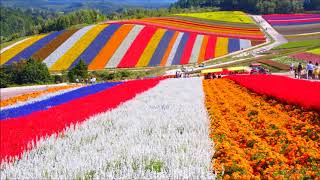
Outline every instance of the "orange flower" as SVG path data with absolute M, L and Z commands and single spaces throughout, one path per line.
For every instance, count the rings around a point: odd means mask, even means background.
M 282 104 L 273 99 L 269 99 L 251 92 L 229 80 L 223 79 L 217 80 L 204 80 L 203 84 L 206 98 L 205 102 L 209 114 L 211 118 L 210 129 L 211 129 L 210 136 L 214 142 L 216 153 L 213 158 L 213 169 L 221 175 L 239 179 L 258 178 L 262 178 L 266 176 L 269 178 L 289 178 L 291 172 L 303 175 L 305 171 L 314 176 L 316 169 L 320 169 L 320 153 L 319 151 L 320 143 L 318 138 L 320 130 L 319 119 L 319 114 L 314 112 L 306 112 L 294 106 Z
M 48 89 L 35 92 L 24 94 L 7 99 L 0 101 L 0 107 L 4 107 L 6 106 L 13 105 L 19 102 L 24 102 L 34 98 L 40 97 L 39 96 L 51 93 L 72 88 L 79 87 L 79 85 L 67 85 L 65 86 L 61 86 L 49 88 Z

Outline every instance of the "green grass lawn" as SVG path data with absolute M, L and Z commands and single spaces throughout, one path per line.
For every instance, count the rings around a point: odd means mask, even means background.
M 302 41 L 290 42 L 277 47 L 272 50 L 288 49 L 296 48 L 307 47 L 320 47 L 320 39 L 315 39 L 317 40 L 308 40 Z
M 192 13 L 174 14 L 177 16 L 189 17 L 203 19 L 215 21 L 229 22 L 234 23 L 255 24 L 254 23 L 254 21 L 246 14 L 242 12 L 238 11 L 220 11 L 216 12 L 210 12 L 196 13 Z

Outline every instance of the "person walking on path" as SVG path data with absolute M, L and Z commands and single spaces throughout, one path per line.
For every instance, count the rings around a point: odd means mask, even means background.
M 318 63 L 316 63 L 314 67 L 314 75 L 316 80 L 319 80 L 320 78 L 320 68 Z
M 294 71 L 294 65 L 295 64 L 291 63 L 290 68 L 290 72 L 293 73 Z
M 298 65 L 297 71 L 298 79 L 301 79 L 301 77 L 302 65 L 300 62 Z
M 311 61 L 309 61 L 309 63 L 307 65 L 307 79 L 310 79 L 311 78 L 312 80 L 313 76 L 314 67 Z

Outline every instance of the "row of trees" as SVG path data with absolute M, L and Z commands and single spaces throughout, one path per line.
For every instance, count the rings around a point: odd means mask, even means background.
M 40 84 L 60 83 L 65 82 L 76 82 L 76 79 L 80 80 L 80 81 L 94 77 L 99 81 L 104 81 L 115 80 L 117 81 L 127 79 L 137 79 L 145 77 L 149 77 L 158 76 L 164 72 L 158 69 L 146 71 L 139 71 L 117 70 L 108 70 L 88 72 L 88 67 L 84 61 L 80 60 L 78 64 L 69 71 L 65 71 L 59 74 L 50 75 L 48 68 L 45 64 L 35 60 L 30 59 L 28 60 L 23 60 L 14 63 L 10 65 L 6 65 L 0 66 L 0 88 L 5 88 L 11 86 L 23 85 Z
M 320 10 L 320 0 L 180 0 L 171 6 L 173 7 L 180 8 L 203 7 L 218 7 L 224 10 L 241 10 L 246 12 L 255 13 L 260 13 L 264 14 L 269 13 L 289 13 L 302 12 L 305 10 Z

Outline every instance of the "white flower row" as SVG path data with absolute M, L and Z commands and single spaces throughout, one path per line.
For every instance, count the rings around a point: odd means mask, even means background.
M 57 139 L 52 137 L 39 143 L 37 148 L 28 153 L 25 153 L 21 160 L 9 165 L 4 165 L 1 171 L 1 179 L 12 178 L 22 179 L 56 178 L 61 179 L 88 178 L 121 179 L 211 179 L 215 177 L 211 170 L 211 158 L 213 146 L 208 134 L 209 122 L 204 103 L 204 97 L 201 80 L 197 79 L 172 79 L 161 81 L 159 85 L 127 102 L 113 110 L 93 117 L 81 125 L 69 129 Z
M 15 104 L 3 107 L 0 109 L 3 110 L 8 109 L 15 108 L 25 105 L 29 104 L 33 104 L 33 103 L 48 99 L 55 96 L 61 95 L 65 93 L 70 92 L 79 88 L 81 87 L 75 87 L 77 88 L 73 88 L 62 90 L 60 90 L 56 92 L 46 94 L 42 95 L 41 95 L 38 97 L 29 99 L 28 101 L 22 102 L 18 102 Z

